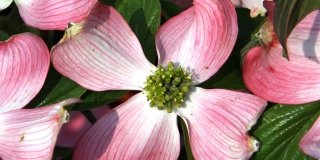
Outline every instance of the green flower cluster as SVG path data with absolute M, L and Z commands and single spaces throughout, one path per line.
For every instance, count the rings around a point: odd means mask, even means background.
M 169 62 L 166 67 L 160 66 L 154 73 L 154 74 L 147 77 L 146 84 L 144 88 L 145 93 L 147 94 L 147 98 L 150 103 L 150 107 L 157 107 L 160 111 L 165 109 L 168 113 L 172 112 L 174 108 L 180 107 L 183 103 L 187 94 L 189 91 L 192 84 L 191 74 L 190 74 L 184 69 L 180 66 L 175 68 L 173 62 Z

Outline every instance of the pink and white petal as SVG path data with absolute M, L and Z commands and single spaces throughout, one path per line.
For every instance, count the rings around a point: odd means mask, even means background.
M 9 7 L 13 0 L 1 0 L 0 3 L 0 11 L 1 11 L 7 8 L 8 7 Z
M 229 56 L 236 41 L 238 31 L 237 22 L 237 18 L 235 10 L 231 2 L 224 0 L 195 0 L 194 5 L 177 16 L 172 18 L 161 27 L 156 37 L 156 43 L 158 51 L 159 63 L 165 65 L 170 61 L 172 61 L 181 66 L 190 70 L 193 74 L 193 78 L 198 84 L 206 80 L 219 70 Z
M 290 57 L 292 53 L 293 54 L 299 55 L 303 57 L 306 57 L 311 60 L 318 62 L 319 66 L 320 60 L 320 10 L 316 10 L 307 15 L 303 20 L 298 23 L 298 24 L 293 30 L 288 38 L 287 43 L 287 47 Z
M 74 24 L 71 28 L 67 30 L 64 37 L 61 41 L 52 51 L 52 58 L 55 68 L 62 74 L 78 83 L 82 86 L 88 89 L 97 91 L 110 90 L 120 90 L 124 89 L 129 90 L 142 90 L 146 78 L 155 68 L 144 56 L 140 43 L 124 19 L 114 8 L 97 3 L 85 21 L 79 24 Z
M 273 45 L 270 49 L 265 49 L 261 47 L 256 47 L 250 50 L 245 56 L 243 66 L 243 78 L 248 89 L 258 96 L 270 101 L 277 103 L 292 104 L 300 104 L 315 101 L 320 99 L 320 95 L 318 94 L 320 91 L 320 63 L 310 59 L 291 52 L 289 53 L 290 57 L 290 62 L 282 56 L 283 49 L 278 43 Z
M 251 156 L 253 152 L 257 151 L 260 143 L 246 133 L 257 120 L 264 109 L 267 103 L 266 101 L 253 95 L 241 92 L 218 89 L 212 89 L 208 90 L 200 88 L 196 88 L 194 92 L 191 93 L 190 100 L 186 102 L 186 107 L 178 109 L 178 115 L 182 117 L 186 123 L 188 128 L 191 147 L 195 159 L 209 159 L 213 160 L 228 159 L 247 159 Z
M 67 111 L 63 109 L 63 106 L 75 103 L 77 100 L 70 99 L 59 103 L 45 107 L 33 109 L 20 109 L 3 113 L 0 113 L 0 159 L 21 160 L 21 159 L 28 160 L 38 160 L 51 159 L 57 136 L 61 126 L 68 120 L 68 115 Z
M 50 62 L 50 58 L 49 51 L 46 45 L 43 40 L 39 37 L 35 35 L 28 33 L 24 33 L 17 35 L 13 36 L 6 41 L 0 43 L 0 105 L 0 113 L 17 109 L 24 107 L 39 91 L 43 85 L 49 68 Z
M 270 101 L 278 103 L 293 104 L 298 104 L 311 102 L 320 99 L 319 90 L 320 92 L 320 73 L 319 55 L 320 47 L 319 49 L 320 39 L 316 36 L 320 35 L 320 22 L 319 24 L 320 16 L 319 11 L 314 11 L 305 17 L 294 29 L 289 37 L 287 42 L 289 61 L 285 58 L 282 57 L 283 49 L 272 34 L 272 28 L 265 32 L 267 36 L 265 36 L 268 42 L 269 48 L 256 47 L 250 50 L 247 54 L 244 60 L 243 75 L 244 81 L 247 87 L 255 94 Z
M 250 15 L 251 17 L 255 17 L 259 15 L 264 16 L 267 10 L 264 8 L 263 3 L 264 0 L 231 0 L 233 4 L 237 7 L 247 8 L 250 9 Z
M 70 22 L 79 22 L 89 15 L 88 14 L 94 5 L 98 0 L 44 0 L 46 1 L 40 0 L 15 0 L 19 10 L 20 15 L 26 24 L 39 29 L 46 30 L 65 30 Z
M 247 8 L 251 10 L 250 15 L 251 17 L 255 17 L 259 15 L 264 16 L 266 12 L 266 10 L 263 5 L 263 1 L 265 0 L 231 0 L 231 1 L 234 5 L 234 6 L 238 7 Z M 187 8 L 191 6 L 192 6 L 193 0 L 170 0 L 173 2 L 177 5 L 181 7 L 182 8 Z
M 320 123 L 320 117 L 319 117 L 308 132 L 305 134 L 301 140 L 299 145 L 303 152 L 317 159 L 320 159 Z
M 70 114 L 70 119 L 68 123 L 62 126 L 62 127 L 59 133 L 57 141 L 57 145 L 60 146 L 64 147 L 73 148 L 77 145 L 76 144 L 80 138 L 92 125 L 82 113 L 78 111 L 71 111 Z
M 168 113 L 164 111 L 160 111 L 154 108 L 149 107 L 149 103 L 143 93 L 139 93 L 105 115 L 98 120 L 94 125 L 82 138 L 79 142 L 75 150 L 73 158 L 78 160 L 97 159 L 174 159 L 178 159 L 180 147 L 179 132 L 177 126 L 177 115 L 172 113 Z

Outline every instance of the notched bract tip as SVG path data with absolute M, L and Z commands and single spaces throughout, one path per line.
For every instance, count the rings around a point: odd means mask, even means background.
M 78 23 L 74 23 L 72 22 L 68 23 L 68 27 L 65 31 L 63 38 L 60 40 L 58 44 L 59 44 L 65 41 L 66 40 L 70 39 L 72 37 L 77 35 L 77 34 L 81 32 L 84 25 L 84 21 Z
M 265 48 L 268 48 L 274 39 L 274 35 L 272 22 L 268 21 L 266 21 L 262 26 L 257 34 L 258 35 L 256 35 L 259 40 L 261 45 Z
M 63 124 L 69 122 L 70 118 L 70 116 L 68 112 L 66 112 L 68 111 L 64 109 L 65 106 L 70 105 L 77 103 L 79 103 L 82 101 L 79 99 L 75 98 L 72 98 L 65 100 L 57 104 L 60 106 L 60 109 L 58 113 L 59 115 L 59 123 Z
M 258 141 L 253 137 L 249 136 L 248 139 L 248 150 L 252 152 L 255 152 L 259 150 L 260 146 L 260 142 Z

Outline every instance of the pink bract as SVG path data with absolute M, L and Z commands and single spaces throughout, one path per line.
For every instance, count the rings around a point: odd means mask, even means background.
M 246 8 L 250 9 L 250 16 L 252 17 L 256 17 L 260 14 L 262 16 L 264 16 L 266 12 L 266 10 L 263 5 L 263 0 L 231 0 L 235 7 L 239 7 Z M 183 8 L 187 8 L 191 6 L 193 1 L 191 0 L 170 0 L 173 2 L 177 5 Z M 265 0 L 266 1 L 271 1 L 269 0 Z
M 301 104 L 315 101 L 320 99 L 319 90 L 320 92 L 320 37 L 320 11 L 316 10 L 308 14 L 303 20 L 299 22 L 290 35 L 287 40 L 287 48 L 289 59 L 282 57 L 283 49 L 275 35 L 272 24 L 272 18 L 260 29 L 260 37 L 265 46 L 258 46 L 251 49 L 245 56 L 243 70 L 243 79 L 248 88 L 255 94 L 265 99 L 276 103 L 293 104 Z M 319 139 L 319 120 L 317 120 L 313 126 L 300 142 L 301 149 L 306 153 L 316 158 L 320 158 L 319 151 L 320 142 Z M 269 8 L 273 10 L 274 5 Z
M 13 36 L 5 42 L 0 42 L 0 128 L 0 159 L 8 160 L 6 159 L 19 160 L 23 159 L 30 160 L 36 160 L 51 159 L 57 135 L 61 126 L 65 121 L 68 114 L 62 107 L 75 102 L 78 100 L 70 99 L 50 106 L 33 109 L 22 109 L 40 90 L 45 80 L 49 68 L 50 60 L 49 52 L 43 40 L 37 36 L 29 33 L 24 33 Z
M 46 45 L 41 38 L 38 37 L 29 33 L 26 33 L 14 36 L 4 42 L 0 42 L 0 71 L 1 75 L 0 80 L 0 105 L 1 103 L 0 111 L 1 113 L 22 108 L 35 97 L 35 96 L 40 90 L 44 83 L 49 67 L 50 62 L 50 58 L 48 49 Z
M 320 159 L 320 133 L 320 117 L 319 117 L 308 132 L 304 136 L 301 140 L 299 145 L 303 152 L 317 159 Z
M 300 104 L 315 101 L 320 99 L 320 95 L 318 94 L 320 91 L 320 66 L 319 62 L 320 50 L 320 12 L 317 10 L 308 15 L 294 28 L 287 41 L 289 60 L 283 57 L 282 54 L 283 48 L 275 37 L 272 28 L 272 24 L 262 28 L 261 33 L 267 36 L 261 35 L 263 40 L 268 41 L 266 47 L 256 47 L 250 50 L 245 56 L 243 70 L 243 76 L 246 86 L 255 94 L 267 100 L 278 103 L 293 104 Z
M 97 0 L 39 0 L 14 0 L 18 7 L 20 15 L 26 24 L 33 27 L 44 30 L 65 30 L 70 22 L 78 22 L 82 20 L 86 17 L 93 6 Z M 0 11 L 6 8 L 10 5 L 13 0 L 0 0 Z
M 247 159 L 258 147 L 258 142 L 246 133 L 255 122 L 266 105 L 266 101 L 250 94 L 234 91 L 214 89 L 204 89 L 193 86 L 187 100 L 182 107 L 170 113 L 150 107 L 145 93 L 140 92 L 99 119 L 87 133 L 80 140 L 74 152 L 74 159 L 177 159 L 180 151 L 180 141 L 177 123 L 177 116 L 181 117 L 187 124 L 192 151 L 196 159 Z M 66 31 L 64 38 L 52 49 L 52 58 L 54 66 L 58 71 L 86 88 L 97 91 L 108 90 L 138 90 L 142 91 L 147 77 L 156 69 L 144 56 L 140 43 L 128 25 L 119 13 L 111 7 L 97 3 L 85 21 L 74 25 Z M 235 10 L 230 1 L 220 0 L 195 0 L 194 5 L 161 26 L 156 37 L 156 46 L 158 51 L 159 65 L 166 66 L 168 62 L 172 61 L 190 71 L 195 85 L 205 81 L 217 72 L 230 55 L 237 36 L 237 23 Z

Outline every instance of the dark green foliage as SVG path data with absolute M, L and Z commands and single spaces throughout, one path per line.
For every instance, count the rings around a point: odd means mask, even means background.
M 252 131 L 254 136 L 261 142 L 261 146 L 260 151 L 255 154 L 252 159 L 261 160 L 279 160 L 277 159 L 286 160 L 306 160 L 313 159 L 303 154 L 299 147 L 299 143 L 302 137 L 311 126 L 315 120 L 320 114 L 320 102 L 315 102 L 310 104 L 298 105 L 282 105 L 280 104 L 272 106 L 263 114 L 255 128 Z

